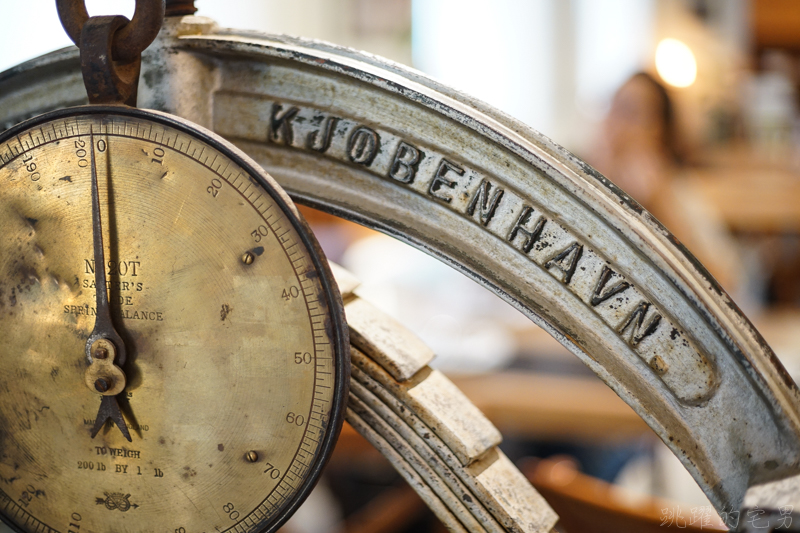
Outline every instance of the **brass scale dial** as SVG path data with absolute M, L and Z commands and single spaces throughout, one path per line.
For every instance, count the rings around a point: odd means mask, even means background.
M 340 430 L 349 374 L 348 342 L 340 298 L 318 244 L 287 196 L 267 174 L 236 148 L 206 130 L 173 116 L 121 105 L 93 105 L 52 112 L 16 126 L 0 137 L 0 519 L 18 532 L 151 532 L 190 533 L 274 531 L 289 517 L 312 488 Z M 113 56 L 112 39 L 127 18 L 79 16 L 82 60 L 90 102 L 133 102 L 138 67 L 99 58 L 96 42 Z M 91 77 L 101 70 L 114 76 L 110 89 Z M 164 7 L 158 0 L 156 15 L 160 27 Z

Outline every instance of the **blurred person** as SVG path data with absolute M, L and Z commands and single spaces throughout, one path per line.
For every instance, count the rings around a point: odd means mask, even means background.
M 637 201 L 663 224 L 689 249 L 728 292 L 736 294 L 742 286 L 741 262 L 736 244 L 719 217 L 685 179 L 684 151 L 678 133 L 674 105 L 665 87 L 651 75 L 640 71 L 622 85 L 613 98 L 611 106 L 593 150 L 588 154 L 587 161 Z
M 650 211 L 654 211 L 656 197 L 665 187 L 680 164 L 675 138 L 675 122 L 672 102 L 665 88 L 649 74 L 641 72 L 636 74 L 623 84 L 614 96 L 609 112 L 602 126 L 602 133 L 588 159 L 590 163 Z

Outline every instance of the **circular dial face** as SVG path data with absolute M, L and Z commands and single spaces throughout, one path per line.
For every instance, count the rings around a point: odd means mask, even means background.
M 339 297 L 318 247 L 286 196 L 266 174 L 230 145 L 173 117 L 132 109 L 84 107 L 52 113 L 25 123 L 0 137 L 0 518 L 17 530 L 35 532 L 152 532 L 189 533 L 275 530 L 311 489 L 340 429 L 348 375 L 347 343 Z M 103 269 L 111 324 L 123 343 L 124 363 L 110 340 L 101 338 L 87 357 L 87 339 L 98 329 L 105 305 L 99 302 L 96 269 Z M 123 375 L 98 385 L 99 348 L 105 342 Z M 126 387 L 118 395 L 108 388 L 122 379 Z M 93 182 L 98 202 L 93 208 Z

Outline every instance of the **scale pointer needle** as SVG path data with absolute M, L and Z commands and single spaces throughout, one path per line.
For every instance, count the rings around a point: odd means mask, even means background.
M 91 436 L 95 437 L 108 419 L 111 419 L 118 427 L 129 442 L 133 442 L 115 396 L 103 396 L 101 402 L 95 421 Z
M 96 318 L 94 328 L 86 344 L 86 354 L 89 364 L 85 378 L 87 385 L 103 395 L 91 436 L 95 437 L 109 418 L 114 422 L 128 441 L 133 441 L 119 407 L 116 396 L 125 387 L 125 374 L 120 367 L 125 363 L 126 353 L 122 339 L 115 329 L 112 322 L 107 290 L 98 182 L 96 163 L 94 133 L 90 133 L 91 151 L 91 174 L 93 247 L 96 294 Z

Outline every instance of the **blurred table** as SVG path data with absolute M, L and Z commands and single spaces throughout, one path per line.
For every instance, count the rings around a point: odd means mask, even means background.
M 703 160 L 703 168 L 688 171 L 688 178 L 704 198 L 720 215 L 732 231 L 768 233 L 785 232 L 800 233 L 800 153 L 789 148 L 766 150 L 759 150 L 751 146 L 743 144 L 708 151 Z
M 596 377 L 569 376 L 520 372 L 502 372 L 498 373 L 470 376 L 449 376 L 473 403 L 506 435 L 522 438 L 582 442 L 595 444 L 628 441 L 653 433 L 640 417 L 609 388 Z

